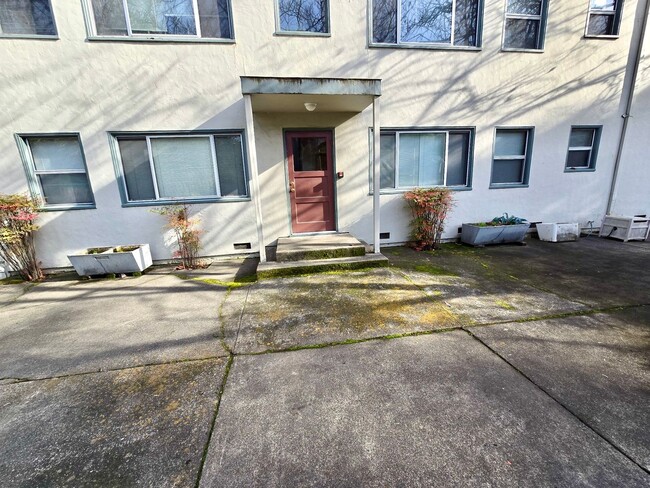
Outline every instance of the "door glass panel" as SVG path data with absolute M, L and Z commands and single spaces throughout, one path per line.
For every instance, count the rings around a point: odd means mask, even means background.
M 327 141 L 325 137 L 294 137 L 292 141 L 293 157 L 294 171 L 298 172 L 305 171 L 323 171 L 327 170 Z

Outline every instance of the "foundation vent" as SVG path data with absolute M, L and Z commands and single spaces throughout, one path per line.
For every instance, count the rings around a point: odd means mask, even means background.
M 244 250 L 251 249 L 251 243 L 234 243 L 233 246 L 235 250 Z

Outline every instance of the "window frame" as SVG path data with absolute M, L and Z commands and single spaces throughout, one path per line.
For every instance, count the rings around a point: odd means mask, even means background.
M 280 0 L 274 0 L 275 29 L 274 36 L 286 36 L 290 37 L 294 36 L 301 37 L 331 37 L 332 26 L 331 25 L 331 0 L 326 0 L 327 5 L 326 14 L 328 28 L 326 32 L 296 31 L 283 30 L 281 27 L 280 16 Z
M 438 127 L 384 127 L 380 128 L 380 138 L 382 134 L 395 134 L 395 187 L 391 188 L 380 188 L 380 194 L 401 194 L 419 188 L 446 188 L 452 191 L 472 191 L 472 183 L 474 160 L 475 137 L 476 127 L 472 126 L 440 126 Z M 445 162 L 444 179 L 445 185 L 401 187 L 397 186 L 399 181 L 399 171 L 398 167 L 399 155 L 399 138 L 398 133 L 415 134 L 423 134 L 442 133 L 446 134 L 445 149 Z M 448 159 L 449 149 L 449 133 L 468 133 L 468 139 L 466 179 L 466 185 L 461 185 L 447 186 Z M 369 128 L 370 161 L 369 168 L 369 178 L 370 190 L 369 194 L 373 194 L 373 152 L 374 148 L 373 139 L 373 129 Z
M 540 13 L 539 15 L 524 14 L 512 14 L 508 13 L 508 0 L 504 0 L 504 17 L 502 29 L 502 34 L 501 51 L 506 52 L 518 52 L 539 53 L 543 53 L 545 48 L 546 32 L 548 13 L 549 0 L 541 0 Z M 538 38 L 538 47 L 533 49 L 529 48 L 519 48 L 505 47 L 507 21 L 510 19 L 521 20 L 534 20 L 539 21 Z
M 476 46 L 457 46 L 453 44 L 454 33 L 453 20 L 451 29 L 452 37 L 450 44 L 436 43 L 426 43 L 404 42 L 400 42 L 401 22 L 401 0 L 396 0 L 397 4 L 397 14 L 396 37 L 397 41 L 394 43 L 382 43 L 374 41 L 373 27 L 374 19 L 374 0 L 368 0 L 367 9 L 368 41 L 368 48 L 408 49 L 443 50 L 476 51 L 482 51 L 484 10 L 485 0 L 477 0 L 478 4 L 477 9 L 476 38 Z M 452 9 L 455 16 L 455 8 L 457 0 L 453 0 L 453 4 Z
M 591 8 L 591 0 L 587 0 L 587 14 L 584 35 L 585 38 L 592 39 L 616 39 L 620 37 L 620 28 L 624 4 L 624 0 L 616 0 L 616 5 L 613 12 L 600 10 Z M 601 15 L 609 15 L 613 16 L 613 34 L 589 34 L 589 22 L 592 14 Z
M 52 22 L 54 29 L 55 34 L 47 34 L 43 35 L 35 34 L 15 34 L 7 33 L 3 33 L 0 26 L 0 39 L 22 39 L 45 40 L 59 40 L 59 36 L 57 24 L 55 15 L 54 10 L 52 4 L 52 0 L 47 0 L 49 5 L 52 18 Z
M 39 203 L 39 211 L 58 211 L 73 210 L 96 209 L 96 202 L 93 188 L 90 180 L 85 152 L 80 133 L 76 132 L 57 132 L 55 133 L 16 133 L 14 136 L 17 143 L 23 165 L 26 175 L 30 193 Z M 77 170 L 67 171 L 49 171 L 37 170 L 35 164 L 31 148 L 28 139 L 33 138 L 64 138 L 62 137 L 76 138 L 81 154 L 84 167 L 84 171 Z M 41 174 L 81 174 L 85 174 L 92 201 L 87 203 L 46 204 L 44 194 L 38 175 Z
M 569 134 L 569 139 L 564 171 L 565 173 L 588 172 L 595 172 L 602 129 L 603 125 L 572 125 Z M 571 147 L 571 135 L 574 129 L 579 129 L 593 130 L 592 143 L 590 147 L 584 146 L 579 146 Z M 589 161 L 589 167 L 572 167 L 568 166 L 569 162 L 569 155 L 572 149 L 575 151 L 580 150 L 584 151 L 588 149 L 590 150 Z
M 535 126 L 497 126 L 494 131 L 492 155 L 490 179 L 489 189 L 518 188 L 525 188 L 529 187 L 530 170 L 532 161 L 532 153 L 534 145 L 534 138 Z M 526 140 L 525 153 L 523 157 L 518 155 L 496 156 L 496 144 L 498 131 L 526 131 Z M 524 165 L 522 169 L 522 182 L 493 183 L 494 171 L 494 164 L 495 160 L 506 160 L 519 159 L 523 159 Z
M 95 19 L 92 4 L 92 0 L 82 0 L 82 7 L 88 41 L 129 42 L 140 42 L 197 43 L 208 43 L 235 44 L 235 36 L 232 4 L 232 0 L 228 0 L 229 22 L 231 38 L 219 38 L 201 37 L 200 18 L 198 8 L 198 0 L 192 0 L 197 35 L 188 35 L 184 34 L 180 35 L 170 34 L 161 35 L 147 34 L 133 34 L 126 4 L 126 0 L 122 0 L 125 11 L 125 19 L 127 31 L 127 35 L 123 36 L 105 36 L 97 33 Z
M 121 198 L 122 207 L 139 207 L 169 205 L 180 203 L 218 203 L 251 201 L 251 195 L 249 181 L 249 172 L 247 156 L 246 133 L 244 129 L 218 129 L 214 130 L 176 131 L 113 131 L 108 134 L 113 163 Z M 219 196 L 214 195 L 194 197 L 160 198 L 157 180 L 151 150 L 150 138 L 175 138 L 206 137 L 211 135 L 211 149 L 213 160 L 213 170 L 215 174 L 216 192 Z M 129 200 L 124 169 L 118 142 L 119 138 L 145 138 L 148 152 L 154 191 L 157 199 L 151 200 Z M 246 196 L 221 196 L 221 189 L 218 177 L 218 170 L 214 137 L 238 135 L 241 141 L 242 165 L 246 192 Z

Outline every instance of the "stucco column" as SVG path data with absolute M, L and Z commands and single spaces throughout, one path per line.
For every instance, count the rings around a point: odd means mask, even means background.
M 246 135 L 247 139 L 246 143 L 248 159 L 250 170 L 251 185 L 250 186 L 251 198 L 255 206 L 260 262 L 264 264 L 267 260 L 266 255 L 264 234 L 260 186 L 259 181 L 258 167 L 254 127 L 254 122 L 251 95 L 244 95 L 246 123 Z
M 373 102 L 373 233 L 374 237 L 373 248 L 373 253 L 380 253 L 380 168 L 380 124 L 379 117 L 380 109 L 378 97 L 374 97 Z

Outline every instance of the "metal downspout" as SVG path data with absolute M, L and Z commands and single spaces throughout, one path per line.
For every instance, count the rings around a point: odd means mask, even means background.
M 606 215 L 610 214 L 612 208 L 616 187 L 624 146 L 628 125 L 629 119 L 631 115 L 634 94 L 639 67 L 642 55 L 642 46 L 645 38 L 648 16 L 650 12 L 650 0 L 646 0 L 640 35 L 639 35 L 636 55 L 632 72 L 632 77 L 627 97 L 626 103 L 625 112 L 622 116 L 623 120 L 617 151 L 612 179 L 606 211 Z

